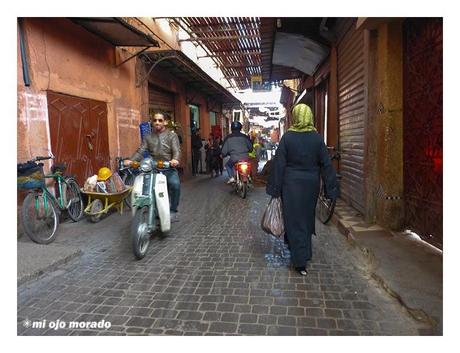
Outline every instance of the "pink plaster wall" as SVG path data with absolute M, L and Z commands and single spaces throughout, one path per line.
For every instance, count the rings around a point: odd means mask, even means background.
M 141 88 L 135 88 L 135 60 L 130 61 L 117 68 L 115 64 L 127 55 L 104 40 L 66 19 L 58 18 L 25 18 L 24 28 L 31 80 L 31 87 L 24 87 L 20 57 L 18 53 L 18 147 L 18 161 L 23 161 L 36 155 L 45 153 L 50 149 L 46 95 L 48 90 L 79 97 L 107 102 L 107 111 L 110 155 L 112 167 L 116 156 L 126 151 L 135 149 L 139 142 L 139 138 L 135 138 L 133 132 L 140 120 Z M 117 129 L 119 118 L 123 123 Z

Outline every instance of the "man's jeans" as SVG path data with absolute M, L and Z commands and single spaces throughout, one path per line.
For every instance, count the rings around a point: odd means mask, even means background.
M 167 178 L 167 180 L 168 192 L 170 200 L 170 210 L 173 212 L 178 212 L 177 208 L 178 208 L 180 197 L 180 181 L 178 173 L 176 169 L 168 169 L 170 170 L 163 171 L 163 173 Z
M 229 177 L 234 177 L 234 166 L 235 162 L 230 159 L 229 159 L 225 166 Z

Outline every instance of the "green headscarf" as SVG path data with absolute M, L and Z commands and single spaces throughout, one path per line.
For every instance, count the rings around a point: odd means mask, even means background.
M 293 108 L 292 115 L 292 126 L 287 130 L 289 131 L 304 132 L 317 131 L 313 123 L 313 113 L 308 105 L 301 103 L 303 104 L 298 104 Z

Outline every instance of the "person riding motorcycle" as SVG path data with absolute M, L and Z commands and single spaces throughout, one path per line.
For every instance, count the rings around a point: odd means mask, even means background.
M 235 121 L 231 123 L 231 129 L 232 133 L 228 135 L 225 139 L 223 143 L 222 150 L 222 157 L 229 156 L 231 157 L 225 166 L 229 176 L 230 177 L 226 184 L 229 184 L 235 182 L 234 175 L 234 171 L 233 171 L 235 163 L 242 160 L 248 160 L 248 153 L 253 149 L 249 136 L 241 133 L 242 125 L 239 121 Z
M 153 129 L 152 133 L 145 136 L 139 149 L 133 154 L 131 158 L 124 161 L 125 166 L 129 166 L 133 160 L 140 161 L 143 157 L 145 150 L 151 155 L 153 159 L 158 160 L 169 161 L 172 168 L 167 170 L 163 171 L 167 179 L 168 193 L 170 197 L 171 222 L 176 222 L 179 220 L 178 209 L 180 194 L 180 179 L 176 168 L 179 164 L 181 154 L 181 150 L 178 135 L 173 131 L 167 129 L 167 120 L 165 114 L 161 113 L 156 113 L 152 119 L 153 125 Z

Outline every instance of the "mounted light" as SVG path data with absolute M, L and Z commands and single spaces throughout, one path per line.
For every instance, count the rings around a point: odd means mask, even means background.
M 151 158 L 146 158 L 141 161 L 140 168 L 143 172 L 150 172 L 152 170 L 153 166 L 152 167 L 152 162 Z
M 250 167 L 248 163 L 240 163 L 239 162 L 238 167 L 241 172 L 246 174 L 249 171 Z

